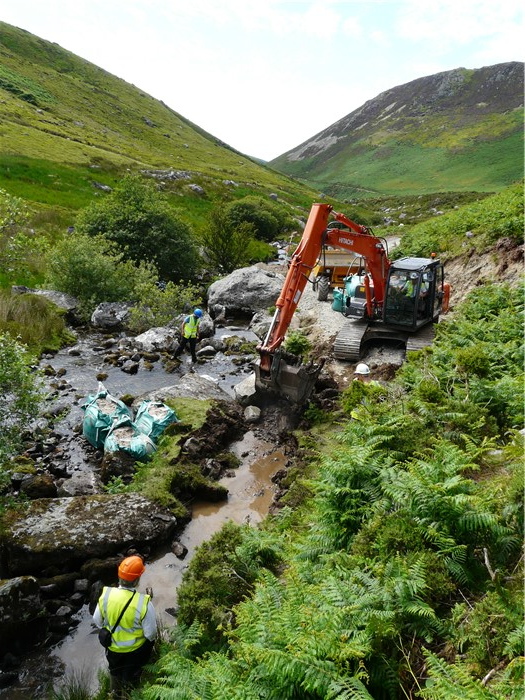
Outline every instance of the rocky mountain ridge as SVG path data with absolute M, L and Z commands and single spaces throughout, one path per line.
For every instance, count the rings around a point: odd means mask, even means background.
M 478 163 L 471 159 L 471 176 L 483 167 L 486 185 L 491 181 L 491 171 L 502 167 L 510 181 L 520 177 L 519 163 L 523 161 L 516 157 L 517 136 L 522 139 L 523 91 L 523 62 L 510 62 L 473 70 L 460 68 L 417 79 L 384 92 L 303 143 L 271 162 L 273 167 L 311 182 L 326 184 L 327 191 L 334 195 L 332 184 L 345 181 L 379 190 L 386 177 L 410 181 L 410 173 L 404 169 L 396 154 L 402 154 L 407 166 L 421 168 L 417 160 L 425 156 L 433 158 L 435 149 L 443 150 L 449 161 L 463 166 L 461 156 L 470 156 L 473 147 L 486 148 L 487 144 L 494 145 L 490 162 Z M 452 174 L 451 189 L 459 189 L 456 176 Z M 414 163 L 407 150 L 418 149 Z M 371 167 L 374 162 L 381 167 Z M 376 174 L 376 184 L 371 175 Z M 484 179 L 478 177 L 481 186 Z

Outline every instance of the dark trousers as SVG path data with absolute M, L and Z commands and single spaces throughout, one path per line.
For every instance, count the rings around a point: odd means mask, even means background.
M 189 346 L 193 362 L 197 362 L 196 351 L 197 338 L 190 338 L 182 337 L 181 341 L 174 354 L 174 357 L 177 358 L 184 350 L 187 344 L 189 344 Z
M 140 679 L 143 666 L 147 664 L 150 658 L 153 647 L 153 642 L 146 640 L 142 646 L 135 650 L 130 652 L 114 652 L 110 650 L 106 652 L 111 680 L 111 690 L 120 690 L 137 685 Z

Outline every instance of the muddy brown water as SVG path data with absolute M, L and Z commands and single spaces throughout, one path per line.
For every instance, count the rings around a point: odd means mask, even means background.
M 177 603 L 177 589 L 197 547 L 219 530 L 225 522 L 259 524 L 267 514 L 274 495 L 274 486 L 270 478 L 287 463 L 282 449 L 255 428 L 245 433 L 241 439 L 231 444 L 229 448 L 240 460 L 240 465 L 231 477 L 224 477 L 218 482 L 227 487 L 229 493 L 227 501 L 219 503 L 193 502 L 192 507 L 192 519 L 177 539 L 189 550 L 184 560 L 180 560 L 168 549 L 158 551 L 147 563 L 146 570 L 141 580 L 140 589 L 151 586 L 154 592 L 153 601 L 160 627 L 164 628 L 167 634 L 176 621 L 174 614 Z M 104 652 L 99 642 L 86 605 L 76 614 L 77 626 L 57 645 L 33 651 L 17 670 L 19 674 L 18 682 L 0 691 L 0 700 L 26 700 L 46 697 L 46 690 L 51 686 L 58 688 L 70 678 L 79 679 L 95 693 L 98 686 L 98 672 L 107 668 Z M 67 366 L 66 378 L 77 390 L 95 393 L 97 385 L 92 376 L 100 367 L 99 363 L 72 359 L 65 353 L 44 361 L 56 367 Z M 176 383 L 176 375 L 163 375 L 159 366 L 153 383 L 151 375 L 134 377 L 114 373 L 105 383 L 108 390 L 115 393 L 138 393 L 144 383 L 160 386 Z M 202 367 L 203 373 L 215 377 L 229 394 L 233 385 L 242 380 L 237 368 L 219 357 Z M 239 336 L 242 331 L 234 329 Z

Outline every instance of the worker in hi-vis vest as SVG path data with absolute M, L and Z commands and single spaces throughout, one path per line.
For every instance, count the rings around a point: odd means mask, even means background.
M 116 693 L 114 697 L 120 697 L 119 693 L 125 693 L 126 689 L 138 684 L 143 667 L 149 660 L 157 633 L 156 615 L 151 600 L 152 595 L 138 592 L 137 588 L 145 567 L 141 556 L 134 555 L 124 559 L 118 567 L 118 587 L 104 587 L 93 616 L 94 624 L 100 628 L 105 628 L 111 632 L 111 644 L 106 649 L 110 675 L 110 689 Z
M 188 343 L 189 345 L 193 363 L 197 363 L 196 350 L 196 346 L 199 335 L 199 326 L 202 315 L 201 309 L 196 308 L 191 315 L 187 316 L 184 320 L 181 327 L 181 340 L 174 354 L 174 359 L 178 359 L 179 356 L 183 351 Z

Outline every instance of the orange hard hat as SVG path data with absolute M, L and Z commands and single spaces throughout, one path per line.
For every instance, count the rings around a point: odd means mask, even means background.
M 140 577 L 145 570 L 145 567 L 142 558 L 139 556 L 135 555 L 126 558 L 121 562 L 118 568 L 118 577 L 127 581 L 132 581 Z

